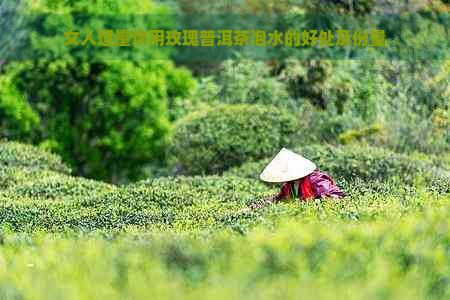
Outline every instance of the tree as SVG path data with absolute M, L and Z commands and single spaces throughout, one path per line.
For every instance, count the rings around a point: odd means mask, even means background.
M 164 157 L 165 140 L 170 128 L 169 104 L 176 107 L 176 101 L 187 97 L 195 82 L 187 70 L 176 68 L 170 60 L 170 52 L 157 49 L 151 52 L 149 58 L 158 58 L 162 60 L 140 61 L 111 61 L 45 60 L 16 63 L 9 63 L 0 77 L 2 84 L 0 92 L 0 133 L 8 138 L 25 140 L 37 143 L 59 154 L 72 165 L 77 173 L 85 176 L 108 180 L 115 182 L 137 178 L 143 175 L 143 168 L 146 163 L 161 161 Z M 148 1 L 127 0 L 114 2 L 108 1 L 56 1 L 45 0 L 30 2 L 29 11 L 39 13 L 63 13 L 66 24 L 75 23 L 76 13 L 92 13 L 125 14 L 138 11 L 144 13 L 168 13 L 168 9 Z M 31 18 L 29 22 L 39 22 L 48 30 L 42 31 L 36 30 L 34 37 L 30 41 L 31 49 L 49 58 L 55 49 L 55 37 L 51 35 L 51 31 L 61 19 L 54 15 L 42 15 L 38 18 Z M 102 18 L 88 17 L 77 21 L 77 25 L 82 21 L 81 27 L 94 29 L 99 27 L 112 28 L 115 18 Z M 151 26 L 159 26 L 156 22 L 163 22 L 161 26 L 171 26 L 165 18 L 141 18 L 141 22 L 152 22 Z M 16 100 L 17 105 L 10 107 Z

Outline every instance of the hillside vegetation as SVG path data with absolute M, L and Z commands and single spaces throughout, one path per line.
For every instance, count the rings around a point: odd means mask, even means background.
M 301 148 L 305 155 L 316 153 L 319 165 L 323 165 L 338 180 L 348 196 L 340 201 L 313 201 L 302 204 L 294 202 L 270 206 L 257 212 L 246 209 L 248 203 L 275 193 L 277 187 L 264 185 L 255 176 L 263 162 L 249 163 L 229 171 L 223 175 L 164 177 L 146 180 L 123 186 L 117 186 L 73 176 L 57 156 L 46 153 L 34 147 L 2 141 L 0 180 L 0 218 L 2 226 L 0 256 L 9 272 L 0 271 L 0 296 L 6 299 L 63 299 L 122 298 L 145 299 L 141 295 L 152 294 L 159 299 L 188 298 L 213 298 L 226 299 L 238 297 L 254 299 L 280 297 L 292 299 L 307 295 L 324 299 L 374 299 L 389 297 L 444 299 L 450 296 L 448 281 L 450 269 L 450 182 L 445 172 L 433 163 L 383 150 L 358 147 L 311 146 Z
M 333 300 L 450 299 L 450 70 L 448 28 L 450 7 L 449 0 L 381 1 L 244 0 L 222 1 L 192 0 L 66 0 L 0 0 L 0 24 L 6 29 L 0 42 L 0 257 L 0 300 L 185 299 L 328 299 Z M 346 195 L 343 199 L 293 200 L 252 210 L 248 207 L 279 192 L 280 186 L 259 181 L 259 174 L 283 146 L 311 159 L 323 171 L 329 174 Z M 249 44 L 262 38 L 259 31 L 252 39 L 252 27 L 266 30 L 266 47 L 218 47 L 217 57 L 208 56 L 202 44 L 225 42 L 232 28 L 235 43 L 244 38 L 237 30 L 249 30 Z M 96 46 L 63 45 L 68 29 L 82 42 L 90 29 Z M 368 30 L 367 48 L 348 41 L 363 38 L 361 30 Z M 288 29 L 294 42 L 296 31 L 301 32 L 302 46 L 289 45 Z M 114 33 L 115 47 L 99 47 L 110 35 Z M 119 47 L 118 43 L 130 37 L 130 47 Z M 285 44 L 277 44 L 277 32 L 284 35 Z M 194 30 L 199 29 L 199 47 L 195 46 Z M 386 46 L 373 46 L 372 41 L 384 39 Z M 215 39 L 202 27 L 215 29 Z M 335 45 L 330 47 L 322 45 L 326 38 Z M 182 45 L 176 45 L 177 29 Z M 169 30 L 172 34 L 173 46 L 169 46 Z

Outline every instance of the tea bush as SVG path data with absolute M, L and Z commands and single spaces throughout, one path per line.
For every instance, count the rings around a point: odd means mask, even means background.
M 302 203 L 297 201 L 271 206 L 262 210 L 250 211 L 246 208 L 249 203 L 272 195 L 278 191 L 255 180 L 229 176 L 207 176 L 205 177 L 169 177 L 139 182 L 133 185 L 116 188 L 88 182 L 64 182 L 43 180 L 35 184 L 19 185 L 0 193 L 0 215 L 1 225 L 7 226 L 16 231 L 65 231 L 69 229 L 78 231 L 109 230 L 122 230 L 131 227 L 182 232 L 204 230 L 213 231 L 222 228 L 228 228 L 241 233 L 247 232 L 259 224 L 274 224 L 278 220 L 286 218 L 313 219 L 368 220 L 390 216 L 396 216 L 419 210 L 424 200 L 421 189 L 404 186 L 397 187 L 396 182 L 343 182 L 342 187 L 348 192 L 348 196 L 340 201 L 327 200 Z M 431 203 L 433 198 L 438 203 L 441 196 L 436 193 L 427 195 Z
M 58 177 L 48 173 L 46 178 L 26 183 L 12 185 L 0 193 L 0 214 L 1 224 L 10 226 L 13 230 L 26 231 L 44 230 L 53 231 L 59 231 L 69 229 L 88 231 L 99 229 L 118 229 L 128 226 L 156 227 L 185 229 L 205 227 L 209 220 L 213 220 L 222 213 L 243 209 L 249 201 L 261 194 L 268 196 L 272 193 L 270 189 L 253 180 L 233 177 L 223 178 L 219 177 L 171 178 L 163 178 L 152 181 L 143 181 L 130 186 L 118 188 L 105 184 L 73 177 Z
M 447 299 L 450 295 L 447 279 L 450 265 L 448 251 L 449 238 L 450 196 L 439 189 L 431 190 L 417 181 L 405 184 L 405 176 L 400 170 L 425 172 L 435 164 L 375 148 L 350 145 L 340 147 L 314 145 L 302 148 L 304 155 L 335 158 L 329 165 L 343 176 L 336 179 L 348 196 L 340 200 L 289 201 L 254 211 L 247 209 L 248 202 L 275 194 L 278 189 L 251 178 L 228 175 L 166 177 L 149 179 L 118 187 L 57 172 L 43 166 L 39 168 L 19 164 L 0 167 L 0 259 L 5 266 L 0 272 L 0 299 L 85 299 L 100 298 L 117 299 L 146 297 L 151 294 L 159 299 L 240 298 L 250 299 L 316 297 L 323 299 L 376 299 L 380 297 L 418 299 Z M 357 168 L 374 165 L 378 172 L 359 171 L 361 176 L 352 176 Z M 416 161 L 424 163 L 423 169 L 413 169 L 410 165 L 417 166 Z M 384 161 L 376 163 L 370 155 Z
M 11 188 L 17 185 L 31 184 L 39 180 L 45 179 L 52 176 L 57 176 L 61 174 L 53 171 L 33 168 L 13 167 L 2 167 L 0 170 L 0 187 L 4 189 Z
M 113 190 L 115 187 L 109 184 L 80 177 L 75 177 L 50 171 L 45 171 L 15 168 L 7 168 L 3 171 L 0 171 L 0 187 L 4 189 L 0 190 L 0 195 L 13 199 L 24 197 L 40 200 L 55 199 L 68 200 L 77 197 L 86 197 Z
M 4 167 L 24 167 L 43 170 L 50 170 L 67 174 L 71 172 L 70 168 L 63 163 L 61 158 L 57 155 L 49 153 L 36 147 L 15 142 L 10 142 L 0 141 L 0 171 Z
M 448 242 L 449 195 L 427 192 L 423 188 L 404 185 L 401 177 L 393 177 L 388 180 L 346 180 L 342 177 L 339 183 L 347 193 L 347 197 L 339 201 L 331 200 L 282 203 L 254 211 L 245 208 L 249 201 L 270 195 L 278 191 L 254 179 L 232 176 L 169 177 L 150 179 L 119 187 L 65 175 L 53 171 L 18 167 L 6 167 L 0 178 L 9 180 L 0 193 L 0 254 L 8 271 L 0 272 L 0 296 L 8 300 L 10 296 L 60 299 L 63 290 L 65 299 L 88 299 L 106 296 L 111 299 L 151 294 L 161 299 L 176 297 L 197 299 L 208 295 L 214 298 L 271 298 L 276 295 L 294 299 L 306 295 L 330 299 L 343 298 L 348 299 L 373 298 L 382 288 L 384 296 L 435 299 L 445 299 L 450 293 L 445 280 L 449 265 L 445 246 Z M 64 280 L 52 280 L 53 276 L 62 276 Z M 12 276 L 10 272 L 19 272 L 21 277 Z M 33 289 L 27 282 L 33 278 Z
M 307 145 L 295 148 L 294 151 L 303 155 L 314 162 L 322 170 L 327 172 L 338 180 L 343 179 L 350 181 L 356 179 L 360 179 L 365 181 L 374 180 L 386 180 L 392 177 L 402 177 L 402 184 L 413 184 L 418 177 L 427 180 L 442 176 L 445 181 L 445 177 L 434 165 L 431 160 L 426 160 L 417 158 L 403 154 L 396 153 L 386 149 L 358 144 L 351 144 L 342 146 L 322 145 Z M 270 160 L 267 158 L 260 161 L 247 163 L 241 166 L 229 170 L 224 174 L 253 178 L 257 178 L 264 168 Z
M 88 235 L 70 234 L 59 235 L 37 234 L 30 235 L 2 233 L 0 250 L 4 261 L 6 271 L 0 272 L 0 295 L 17 295 L 22 298 L 53 299 L 88 299 L 97 298 L 120 299 L 151 295 L 159 299 L 197 299 L 202 298 L 225 299 L 272 299 L 277 296 L 286 299 L 310 298 L 329 299 L 377 299 L 381 296 L 388 298 L 428 299 L 448 299 L 450 291 L 447 281 L 450 263 L 448 254 L 449 210 L 448 199 L 440 205 L 435 206 L 425 205 L 420 212 L 412 213 L 399 219 L 380 218 L 363 222 L 342 222 L 333 217 L 319 220 L 309 218 L 285 219 L 274 227 L 263 225 L 245 235 L 237 235 L 223 229 L 210 234 L 194 235 L 176 234 L 165 231 L 151 234 L 130 229 L 124 233 L 102 232 Z
M 258 174 L 259 162 L 229 171 L 226 176 L 165 177 L 145 180 L 121 187 L 60 173 L 44 168 L 55 165 L 59 167 L 60 160 L 50 163 L 44 159 L 40 160 L 43 168 L 33 168 L 17 163 L 0 168 L 0 223 L 18 231 L 64 231 L 68 229 L 85 231 L 121 229 L 133 226 L 141 228 L 182 231 L 211 230 L 226 227 L 244 233 L 261 223 L 266 224 L 280 218 L 292 216 L 301 218 L 310 217 L 338 216 L 345 220 L 360 220 L 392 214 L 418 209 L 415 199 L 421 195 L 422 187 L 411 173 L 425 176 L 432 165 L 422 165 L 413 158 L 370 147 L 345 146 L 337 148 L 330 146 L 311 145 L 298 151 L 319 163 L 328 166 L 347 196 L 343 201 L 323 201 L 301 204 L 297 202 L 272 206 L 264 210 L 251 212 L 245 209 L 249 203 L 277 193 L 279 189 L 264 184 L 258 180 L 244 177 Z M 427 193 L 431 196 L 450 192 L 450 182 L 432 177 L 427 183 Z M 34 149 L 15 143 L 4 143 L 23 149 Z
M 247 105 L 221 105 L 190 114 L 176 123 L 169 151 L 169 158 L 172 165 L 176 165 L 182 174 L 204 174 L 219 173 L 233 166 L 239 165 L 249 160 L 255 160 L 267 157 L 283 146 L 291 145 L 298 130 L 298 123 L 292 115 L 285 111 L 271 106 Z

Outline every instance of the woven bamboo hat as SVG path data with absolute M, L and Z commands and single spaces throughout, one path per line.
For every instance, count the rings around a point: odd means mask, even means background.
M 312 173 L 316 169 L 316 165 L 312 162 L 304 157 L 289 150 L 283 147 L 280 151 L 266 167 L 260 175 L 260 179 L 267 182 L 286 182 L 298 179 L 306 176 Z

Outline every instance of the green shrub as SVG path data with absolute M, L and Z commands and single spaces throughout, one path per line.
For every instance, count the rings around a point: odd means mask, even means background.
M 115 187 L 109 184 L 80 177 L 74 177 L 50 171 L 41 171 L 16 168 L 7 168 L 6 176 L 2 176 L 0 172 L 0 187 L 3 187 L 0 194 L 11 199 L 17 199 L 23 197 L 40 200 L 47 200 L 51 199 L 64 201 L 76 198 L 88 197 L 113 190 Z
M 118 205 L 112 207 L 99 205 L 94 207 L 85 207 L 78 201 L 38 201 L 25 197 L 21 197 L 13 200 L 6 198 L 0 198 L 0 214 L 3 225 L 7 226 L 16 231 L 30 231 L 43 230 L 52 232 L 69 230 L 86 231 L 90 231 L 98 229 L 120 229 L 127 225 L 139 225 L 143 226 L 149 223 L 164 220 L 161 216 L 165 212 L 157 211 L 153 208 L 149 210 L 133 210 L 132 208 Z
M 12 76 L 7 76 L 5 75 L 0 77 L 0 129 L 1 135 L 5 138 L 20 138 L 25 137 L 33 131 L 33 128 L 39 124 L 39 116 L 31 108 L 26 100 L 12 83 Z
M 375 219 L 368 222 L 330 222 L 326 220 L 315 220 L 310 217 L 284 219 L 275 229 L 270 226 L 263 226 L 245 235 L 232 234 L 228 231 L 221 231 L 206 235 L 175 234 L 168 231 L 154 234 L 132 230 L 119 234 L 104 232 L 89 235 L 71 234 L 58 235 L 38 234 L 33 235 L 2 233 L 2 251 L 5 267 L 9 272 L 3 272 L 1 289 L 2 293 L 22 298 L 53 299 L 83 299 L 104 298 L 113 299 L 134 298 L 138 295 L 154 295 L 159 299 L 231 299 L 273 299 L 278 296 L 287 299 L 311 298 L 328 299 L 374 299 L 381 298 L 434 299 L 447 299 L 450 293 L 447 281 L 449 261 L 448 250 L 449 206 L 447 201 L 439 208 L 423 207 L 422 212 L 391 219 Z M 310 204 L 309 211 L 319 215 L 327 208 Z M 64 280 L 53 280 L 62 276 Z
M 36 143 L 42 143 L 48 148 L 62 155 L 67 162 L 74 166 L 78 174 L 113 181 L 119 181 L 127 177 L 131 179 L 142 176 L 143 165 L 151 160 L 156 161 L 162 159 L 166 136 L 169 131 L 169 118 L 166 100 L 170 92 L 174 98 L 188 92 L 188 86 L 179 85 L 176 90 L 174 85 L 168 85 L 167 77 L 178 77 L 180 72 L 169 61 L 154 61 L 137 64 L 130 62 L 119 62 L 85 63 L 69 61 L 36 62 L 18 65 L 19 70 L 11 70 L 17 65 L 8 65 L 8 70 L 17 74 L 13 83 L 29 102 L 30 108 L 40 116 L 39 124 L 28 137 Z M 12 118 L 4 121 L 11 124 Z M 73 80 L 80 83 L 73 85 Z M 90 77 L 89 84 L 85 84 Z M 66 83 L 61 85 L 60 80 Z
M 16 231 L 33 231 L 37 230 L 60 231 L 69 229 L 87 231 L 99 229 L 119 229 L 129 226 L 136 226 L 150 228 L 185 230 L 220 226 L 225 215 L 242 210 L 255 197 L 270 196 L 274 191 L 253 180 L 234 177 L 190 177 L 163 178 L 151 181 L 145 181 L 120 188 L 115 188 L 90 181 L 81 181 L 76 178 L 62 178 L 58 179 L 50 177 L 34 183 L 13 186 L 0 194 L 0 215 L 1 225 L 7 225 Z
M 297 114 L 304 124 L 303 132 L 307 132 L 307 135 L 302 136 L 302 142 L 306 144 L 310 142 L 317 143 L 325 143 L 336 144 L 340 143 L 339 139 L 340 135 L 348 131 L 357 130 L 367 125 L 365 121 L 348 113 L 345 113 L 341 115 L 336 114 L 329 110 L 323 110 L 316 108 L 311 103 L 305 102 L 299 107 Z
M 0 142 L 0 171 L 5 167 L 23 167 L 44 170 L 50 170 L 67 174 L 71 172 L 70 168 L 64 164 L 59 156 L 47 152 L 36 147 L 15 142 Z M 3 173 L 8 171 L 2 170 Z
M 436 109 L 436 111 L 429 115 L 417 113 L 411 110 L 409 98 L 405 97 L 402 101 L 398 101 L 397 106 L 388 108 L 391 109 L 385 113 L 387 121 L 385 127 L 389 127 L 384 133 L 376 143 L 384 147 L 393 149 L 398 152 L 412 153 L 418 151 L 431 155 L 439 155 L 449 153 L 450 147 L 450 114 L 441 109 Z
M 230 60 L 224 62 L 221 67 L 220 75 L 216 80 L 221 88 L 216 98 L 225 103 L 247 103 L 271 105 L 282 107 L 286 107 L 293 104 L 288 93 L 286 84 L 278 80 L 271 72 L 271 68 L 265 61 L 236 60 L 234 61 Z
M 338 136 L 339 141 L 343 144 L 348 144 L 357 141 L 361 142 L 366 140 L 370 138 L 374 135 L 379 133 L 383 129 L 382 125 L 378 123 L 375 123 L 368 126 L 362 127 L 363 128 L 349 130 L 342 133 Z
M 343 146 L 319 145 L 308 145 L 297 148 L 293 150 L 303 155 L 314 162 L 322 170 L 327 172 L 337 180 L 343 179 L 349 181 L 360 179 L 364 181 L 377 180 L 387 180 L 393 177 L 401 177 L 403 184 L 413 184 L 418 177 L 425 177 L 425 179 L 433 179 L 440 174 L 431 161 L 426 161 L 403 154 L 396 153 L 386 149 L 357 144 L 352 144 Z M 270 160 L 268 158 L 257 162 L 251 162 L 230 170 L 224 174 L 253 178 L 258 178 L 259 175 Z
M 275 107 L 254 105 L 222 105 L 190 114 L 176 123 L 169 151 L 169 158 L 172 165 L 177 165 L 182 174 L 204 174 L 219 173 L 229 168 L 250 160 L 256 160 L 271 155 L 282 147 L 291 145 L 298 130 L 298 123 L 292 115 Z
M 220 176 L 214 175 L 212 176 L 201 176 L 187 177 L 183 176 L 171 177 L 164 177 L 152 180 L 141 181 L 127 187 L 126 190 L 141 191 L 152 189 L 153 202 L 159 202 L 162 207 L 180 207 L 197 202 L 202 203 L 218 201 L 223 203 L 227 202 L 246 203 L 258 194 L 266 193 L 272 190 L 252 179 L 245 179 L 234 176 Z
M 339 185 L 347 192 L 347 197 L 340 201 L 314 201 L 302 205 L 297 201 L 291 203 L 271 206 L 267 209 L 252 212 L 245 209 L 248 203 L 278 193 L 278 188 L 272 188 L 255 179 L 241 177 L 258 173 L 247 173 L 261 162 L 228 171 L 240 176 L 166 177 L 142 181 L 121 187 L 58 173 L 52 170 L 63 170 L 58 159 L 52 161 L 47 157 L 56 157 L 43 152 L 35 159 L 36 167 L 24 163 L 33 161 L 22 156 L 22 165 L 18 159 L 0 169 L 0 226 L 6 226 L 16 231 L 65 231 L 121 230 L 130 226 L 155 230 L 193 231 L 226 228 L 242 233 L 247 232 L 259 224 L 271 224 L 282 218 L 290 217 L 307 218 L 338 218 L 344 220 L 368 220 L 407 211 L 420 209 L 416 199 L 423 196 L 421 188 L 409 187 L 409 183 L 415 183 L 416 175 L 426 176 L 432 165 L 410 157 L 375 148 L 351 145 L 340 147 L 313 145 L 301 148 L 301 152 L 321 165 L 328 166 L 331 174 L 336 176 Z M 2 154 L 8 153 L 7 149 L 15 149 L 11 153 L 25 154 L 35 148 L 17 143 L 2 143 Z M 436 192 L 429 195 L 431 200 L 436 194 L 450 191 L 450 181 L 437 180 L 428 191 Z
M 9 166 L 0 168 L 0 188 L 5 189 L 18 185 L 22 185 L 44 179 L 48 177 L 55 176 L 61 174 L 56 172 L 45 169 L 32 168 L 28 167 L 15 167 Z
M 179 115 L 179 101 L 189 96 L 195 82 L 188 70 L 176 67 L 170 60 L 171 49 L 138 47 L 137 51 L 145 51 L 147 61 L 92 61 L 88 58 L 71 60 L 71 55 L 79 53 L 70 47 L 59 47 L 59 34 L 72 25 L 82 29 L 111 28 L 118 25 L 114 18 L 80 18 L 80 14 L 91 14 L 120 15 L 123 22 L 133 18 L 132 14 L 137 12 L 151 14 L 168 14 L 165 18 L 138 18 L 140 28 L 157 28 L 169 30 L 175 21 L 169 14 L 170 10 L 167 6 L 149 1 L 131 0 L 119 3 L 108 1 L 55 1 L 46 0 L 27 2 L 26 13 L 38 14 L 35 19 L 30 17 L 30 22 L 38 22 L 36 26 L 29 24 L 30 34 L 29 48 L 36 53 L 42 53 L 42 57 L 52 57 L 58 53 L 68 59 L 64 60 L 46 60 L 19 62 L 8 62 L 0 77 L 0 135 L 44 145 L 64 158 L 79 175 L 116 182 L 143 177 L 145 163 L 162 161 L 171 120 Z M 116 50 L 98 48 L 99 54 Z
M 245 208 L 249 202 L 270 196 L 279 191 L 266 186 L 256 180 L 230 176 L 185 177 L 180 176 L 147 180 L 128 186 L 117 188 L 67 178 L 42 180 L 34 184 L 18 185 L 8 188 L 5 193 L 0 193 L 0 225 L 8 227 L 16 231 L 65 231 L 122 230 L 129 227 L 134 227 L 149 230 L 167 230 L 183 232 L 196 232 L 200 230 L 214 231 L 224 227 L 240 233 L 246 233 L 261 224 L 276 224 L 279 220 L 289 218 L 317 220 L 330 220 L 359 221 L 379 219 L 420 210 L 423 206 L 437 204 L 445 198 L 436 194 L 426 194 L 429 203 L 424 202 L 425 198 L 420 189 L 399 185 L 400 180 L 387 182 L 383 181 L 366 182 L 361 180 L 338 183 L 349 193 L 347 197 L 339 201 L 326 200 L 303 203 L 296 201 L 270 206 L 263 210 L 250 211 Z

